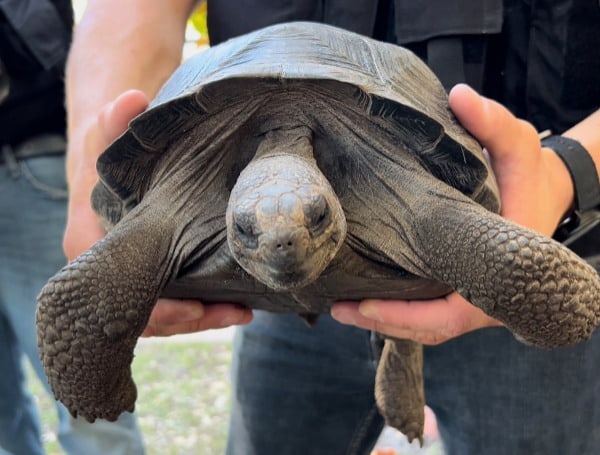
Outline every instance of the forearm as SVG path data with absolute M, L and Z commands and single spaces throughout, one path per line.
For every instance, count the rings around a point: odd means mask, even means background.
M 84 147 L 89 128 L 96 123 L 98 114 L 103 106 L 128 89 L 139 89 L 145 92 L 149 97 L 153 97 L 162 84 L 180 62 L 186 20 L 194 4 L 194 0 L 90 0 L 85 14 L 76 29 L 66 71 L 69 149 L 67 164 L 68 182 L 72 181 L 76 173 L 93 168 L 99 151 Z

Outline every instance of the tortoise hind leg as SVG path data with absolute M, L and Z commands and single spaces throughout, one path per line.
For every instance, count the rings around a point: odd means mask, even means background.
M 424 409 L 425 405 L 423 375 L 423 349 L 421 344 L 408 340 L 386 338 L 376 375 L 375 397 L 379 409 L 388 425 L 397 429 L 405 435 L 411 443 L 416 437 L 423 446 L 424 417 Z

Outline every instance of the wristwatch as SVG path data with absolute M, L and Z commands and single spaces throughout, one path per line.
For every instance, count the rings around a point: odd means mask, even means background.
M 588 151 L 576 140 L 561 136 L 553 135 L 542 140 L 542 146 L 550 148 L 561 158 L 568 170 L 572 179 L 575 191 L 575 201 L 573 209 L 559 226 L 553 237 L 596 265 L 600 265 L 600 184 L 595 164 Z

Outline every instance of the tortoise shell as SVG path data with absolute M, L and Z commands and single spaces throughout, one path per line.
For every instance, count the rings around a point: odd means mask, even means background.
M 159 296 L 187 297 L 209 302 L 239 302 L 252 308 L 312 315 L 326 312 L 336 300 L 375 298 L 432 298 L 456 290 L 474 305 L 505 324 L 520 340 L 545 347 L 565 346 L 589 338 L 600 321 L 600 277 L 587 263 L 559 243 L 498 216 L 498 190 L 480 146 L 452 117 L 442 85 L 416 56 L 404 49 L 324 25 L 295 22 L 269 27 L 210 48 L 179 67 L 149 107 L 98 160 L 99 181 L 91 200 L 109 231 L 107 236 L 51 278 L 40 294 L 37 317 L 39 346 L 46 372 L 55 394 L 74 415 L 115 420 L 123 410 L 133 410 L 136 394 L 130 370 L 134 347 Z M 424 404 L 420 345 L 409 341 L 387 339 L 377 372 L 376 399 L 387 422 L 412 438 L 422 437 Z
M 230 168 L 229 172 L 232 182 L 254 154 L 262 132 L 278 121 L 280 102 L 289 103 L 294 93 L 316 92 L 326 99 L 324 109 L 349 108 L 360 118 L 368 119 L 393 136 L 401 148 L 415 155 L 432 174 L 493 211 L 499 210 L 498 191 L 479 144 L 457 123 L 447 104 L 447 96 L 439 81 L 422 61 L 407 49 L 322 24 L 299 22 L 271 26 L 231 40 L 199 53 L 182 64 L 170 78 L 146 111 L 131 122 L 130 129 L 99 158 L 97 167 L 101 181 L 121 202 L 106 199 L 105 192 L 94 199 L 94 208 L 113 225 L 143 197 L 155 168 L 161 160 L 161 155 L 173 151 L 173 145 L 192 136 L 199 154 L 209 144 L 223 142 L 218 152 Z M 352 161 L 354 153 L 370 153 L 366 150 L 338 150 L 337 163 Z M 322 118 L 319 131 L 324 143 L 337 132 Z M 215 116 L 228 124 L 224 130 L 214 131 Z M 330 177 L 335 190 L 346 182 L 335 182 L 339 175 L 334 174 Z M 321 114 L 316 107 L 308 105 L 307 110 L 315 117 Z

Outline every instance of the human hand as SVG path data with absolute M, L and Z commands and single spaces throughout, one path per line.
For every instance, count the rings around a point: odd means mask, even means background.
M 132 90 L 124 93 L 103 108 L 98 117 L 97 122 L 90 127 L 86 136 L 83 153 L 79 153 L 80 160 L 70 166 L 69 179 L 70 198 L 68 212 L 68 220 L 64 238 L 64 249 L 70 261 L 104 237 L 105 232 L 91 206 L 90 199 L 92 191 L 98 179 L 95 168 L 96 159 L 127 127 L 130 120 L 148 107 L 148 101 L 146 95 L 140 91 Z M 167 336 L 248 323 L 252 318 L 251 310 L 232 304 L 219 304 L 203 305 L 197 301 L 189 300 L 159 299 L 151 314 L 148 324 L 141 336 Z
M 191 300 L 159 299 L 151 314 L 149 321 L 142 335 L 143 337 L 158 336 L 169 336 L 177 334 L 193 333 L 205 330 L 222 328 L 234 325 L 241 325 L 249 323 L 252 319 L 252 312 L 247 308 L 233 304 L 217 304 L 203 305 L 197 301 Z
M 498 183 L 502 204 L 501 215 L 518 223 L 547 235 L 552 234 L 557 225 L 569 208 L 573 197 L 573 188 L 568 172 L 556 154 L 548 149 L 542 149 L 537 131 L 531 124 L 515 117 L 505 108 L 496 102 L 482 97 L 465 85 L 458 85 L 450 92 L 450 107 L 461 123 L 486 149 Z M 332 309 L 332 316 L 340 322 L 372 330 L 395 337 L 414 340 L 426 344 L 438 344 L 473 330 L 501 324 L 454 292 L 442 298 L 424 301 L 412 300 L 366 300 L 360 303 L 339 302 Z
M 104 237 L 105 233 L 96 214 L 91 207 L 91 197 L 92 191 L 98 180 L 96 168 L 96 160 L 100 155 L 119 135 L 125 131 L 131 119 L 145 110 L 148 104 L 147 98 L 143 92 L 131 90 L 123 94 L 112 102 L 105 105 L 98 116 L 97 121 L 88 128 L 82 145 L 69 138 L 69 157 L 67 167 L 67 177 L 69 188 L 69 199 L 67 223 L 63 242 L 63 246 L 68 259 L 72 260 L 99 240 Z M 70 150 L 74 147 L 82 147 L 83 150 Z

